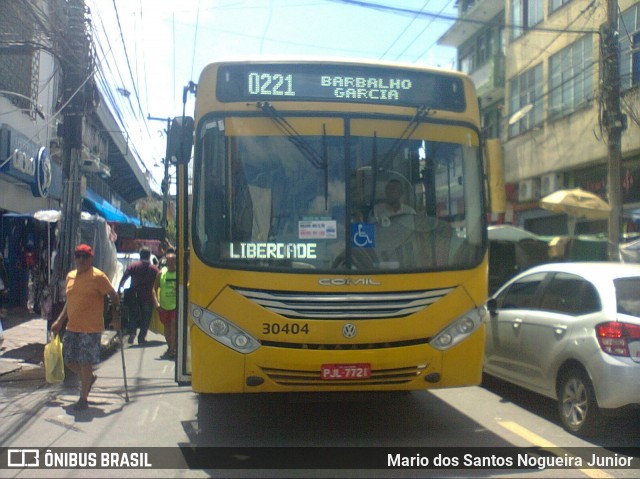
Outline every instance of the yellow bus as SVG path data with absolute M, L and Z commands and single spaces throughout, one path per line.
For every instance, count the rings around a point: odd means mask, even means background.
M 408 390 L 479 385 L 484 346 L 487 288 L 487 244 L 479 108 L 472 81 L 462 73 L 390 64 L 330 61 L 218 62 L 205 67 L 197 84 L 193 130 L 193 164 L 187 169 L 190 143 L 179 161 L 179 226 L 181 232 L 179 279 L 180 288 L 178 381 L 190 380 L 196 393 L 234 393 Z

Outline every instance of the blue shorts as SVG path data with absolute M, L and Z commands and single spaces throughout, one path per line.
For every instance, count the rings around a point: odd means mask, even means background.
M 96 364 L 100 362 L 100 353 L 101 333 L 85 333 L 65 331 L 63 338 L 63 354 L 65 363 L 81 363 Z

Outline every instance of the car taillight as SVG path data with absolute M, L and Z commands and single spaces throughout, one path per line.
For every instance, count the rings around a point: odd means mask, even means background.
M 631 341 L 640 340 L 640 326 L 632 324 L 620 322 L 608 322 L 596 325 L 596 332 L 599 343 L 603 351 L 609 354 L 619 356 L 630 356 L 628 344 Z

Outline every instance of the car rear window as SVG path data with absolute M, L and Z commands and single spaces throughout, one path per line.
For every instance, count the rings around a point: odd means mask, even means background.
M 631 277 L 627 278 L 621 278 L 614 280 L 614 283 L 616 291 L 617 309 L 618 313 L 634 316 L 640 318 L 640 277 Z

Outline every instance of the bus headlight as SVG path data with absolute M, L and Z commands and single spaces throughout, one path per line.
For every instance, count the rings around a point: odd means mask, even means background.
M 238 352 L 245 354 L 251 353 L 260 347 L 260 343 L 248 333 L 233 323 L 222 317 L 206 309 L 191 303 L 190 308 L 191 316 L 197 326 L 206 334 L 222 344 Z
M 249 338 L 243 334 L 238 334 L 240 335 L 236 335 L 233 339 L 234 344 L 239 348 L 244 349 L 247 345 L 249 341 Z
M 223 336 L 228 333 L 229 328 L 226 321 L 219 318 L 212 320 L 209 325 L 209 329 L 214 336 Z
M 446 350 L 461 342 L 477 330 L 486 319 L 487 311 L 484 306 L 469 311 L 456 319 L 434 337 L 429 343 L 438 350 Z

